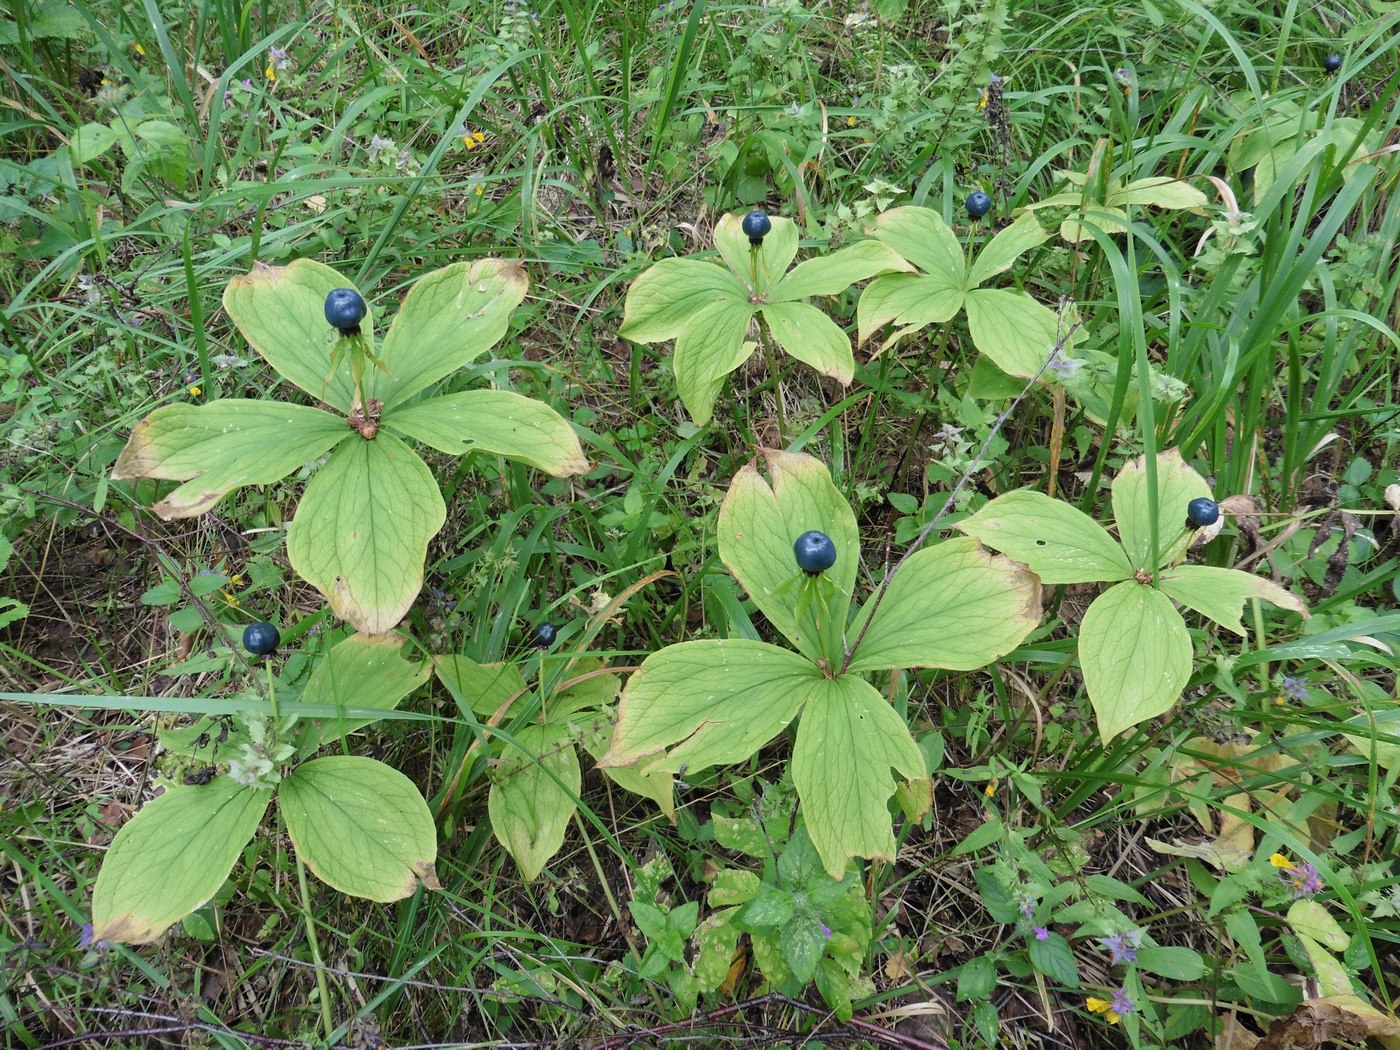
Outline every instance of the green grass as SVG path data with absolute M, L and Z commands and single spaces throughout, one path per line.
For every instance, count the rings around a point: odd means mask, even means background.
M 0 592 L 30 605 L 29 617 L 5 627 L 0 1020 L 9 1046 L 134 1045 L 150 1033 L 202 1032 L 207 1044 L 623 1046 L 647 1029 L 647 1044 L 920 1045 L 892 1034 L 899 1009 L 942 1002 L 952 1029 L 911 1028 L 931 1045 L 988 1046 L 988 1016 L 953 1000 L 983 957 L 995 960 L 1002 1046 L 1052 1012 L 1091 1046 L 1155 1045 L 1161 1029 L 1107 1024 L 1084 1001 L 1118 987 L 1092 925 L 1062 924 L 1085 978 L 1077 990 L 1034 968 L 1024 929 L 994 917 L 991 884 L 1030 885 L 1042 863 L 1091 903 L 1110 874 L 1144 898 L 1117 904 L 1159 941 L 1291 979 L 1311 966 L 1268 879 L 1273 851 L 1314 863 L 1349 946 L 1336 954 L 1370 1003 L 1392 1013 L 1400 994 L 1387 962 L 1400 939 L 1396 811 L 1397 504 L 1399 427 L 1400 18 L 1376 6 L 1132 1 L 1108 6 L 910 3 L 902 15 L 855 27 L 852 5 L 540 1 L 531 8 L 454 0 L 411 6 L 131 2 L 120 8 L 13 0 L 1 14 L 0 260 L 4 531 L 16 546 Z M 808 249 L 853 241 L 882 204 L 932 206 L 966 235 L 962 199 L 986 188 L 999 218 L 1060 190 L 1062 169 L 1123 180 L 1179 175 L 1212 200 L 1205 212 L 1131 208 L 1128 234 L 1096 231 L 1075 250 L 1054 237 L 1010 271 L 1042 303 L 1072 299 L 1088 348 L 1108 355 L 1103 419 L 1053 385 L 1036 386 L 1006 423 L 949 522 L 998 493 L 1032 484 L 1104 517 L 1107 481 L 1133 456 L 1178 447 L 1221 496 L 1253 499 L 1250 529 L 1231 528 L 1198 556 L 1213 566 L 1247 565 L 1307 596 L 1309 623 L 1254 607 L 1241 640 L 1190 614 L 1195 670 L 1176 711 L 1101 745 L 1084 694 L 1073 642 L 1089 595 L 1049 586 L 1043 628 L 986 673 L 899 673 L 882 683 L 936 762 L 934 817 L 900 825 L 900 861 L 862 872 L 878 919 L 853 1022 L 823 1018 L 816 991 L 766 998 L 750 955 L 729 990 L 682 1018 L 662 982 L 637 976 L 645 941 L 626 908 L 654 856 L 674 867 L 665 902 L 703 901 L 714 871 L 751 863 L 715 842 L 711 806 L 777 789 L 787 761 L 782 737 L 745 765 L 683 773 L 676 824 L 586 767 L 581 810 L 558 857 L 528 886 L 489 829 L 486 731 L 439 685 L 422 690 L 357 746 L 403 770 L 441 810 L 437 892 L 376 906 L 311 883 L 325 1005 L 284 832 L 265 828 L 214 903 L 156 945 L 88 953 L 76 947 L 105 844 L 154 789 L 156 708 L 195 711 L 252 685 L 243 662 L 201 654 L 259 617 L 283 624 L 292 683 L 337 627 L 287 565 L 281 531 L 295 511 L 296 481 L 234 494 L 203 519 L 165 524 L 149 513 L 157 486 L 108 480 L 129 432 L 153 407 L 178 401 L 287 396 L 221 311 L 223 286 L 252 265 L 312 257 L 336 266 L 383 314 L 423 272 L 466 257 L 521 258 L 532 283 L 504 344 L 448 390 L 485 383 L 548 400 L 575 423 L 594 470 L 567 482 L 479 455 L 431 460 L 450 513 L 429 551 L 425 591 L 402 629 L 423 651 L 518 663 L 556 689 L 569 654 L 590 653 L 625 671 L 682 638 L 774 636 L 716 556 L 716 511 L 731 478 L 785 422 L 791 445 L 823 459 L 856 507 L 865 544 L 861 586 L 872 586 L 969 465 L 970 453 L 937 436 L 950 423 L 977 449 L 1008 397 L 977 375 L 965 322 L 933 327 L 877 358 L 862 350 L 848 389 L 790 362 L 778 377 L 757 364 L 734 373 L 707 428 L 695 429 L 677 400 L 666 347 L 618 339 L 627 285 L 658 258 L 708 249 L 716 217 L 760 203 L 797 221 Z M 1171 1046 L 1204 1046 L 1232 1002 L 1257 1033 L 1290 1008 L 1219 973 L 1151 989 Z M 245 589 L 196 603 L 206 630 L 183 640 L 142 596 L 169 578 L 187 589 L 202 568 L 243 576 Z M 1201 846 L 1229 834 L 1253 863 L 1232 871 L 1200 858 Z M 111 147 L 76 164 L 71 149 L 95 125 L 112 126 Z M 1272 128 L 1273 181 L 1241 159 Z M 1005 119 L 978 105 L 992 72 L 1004 78 Z M 957 845 L 997 815 L 1006 833 L 962 854 Z M 1260 943 L 1220 917 L 1246 897 Z M 535 623 L 561 627 L 550 656 L 529 645 Z M 853 330 L 855 292 L 820 304 Z M 1339 76 L 1321 71 L 1329 52 L 1346 56 Z

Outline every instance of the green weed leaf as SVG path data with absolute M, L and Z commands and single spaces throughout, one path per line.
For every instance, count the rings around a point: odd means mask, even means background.
M 1125 730 L 1167 711 L 1177 701 L 1191 673 L 1192 645 L 1182 617 L 1165 595 L 1150 586 L 1130 580 L 1112 586 L 1092 602 L 1080 627 L 1079 656 L 1087 692 L 1096 713 L 1100 737 L 1105 744 Z
M 650 655 L 630 678 L 619 703 L 618 718 L 610 748 L 599 762 L 602 767 L 639 765 L 646 771 L 659 766 L 675 773 L 683 766 L 696 771 L 718 764 L 744 760 L 784 729 L 821 680 L 819 670 L 804 657 L 765 643 L 745 640 L 704 640 L 675 644 Z
M 586 472 L 590 467 L 575 433 L 564 418 L 542 402 L 508 391 L 481 389 L 432 398 L 407 407 L 385 412 L 381 419 L 382 424 L 443 452 L 456 455 L 478 450 L 525 463 L 559 477 Z
M 853 284 L 884 274 L 914 271 L 914 267 L 889 246 L 878 240 L 863 240 L 839 249 L 827 255 L 805 260 L 783 276 L 767 297 L 769 303 L 789 302 L 814 296 L 832 296 L 840 294 Z
M 373 636 L 357 634 L 344 639 L 334 646 L 315 667 L 299 701 L 303 703 L 327 704 L 345 708 L 379 708 L 387 711 L 395 709 L 405 696 L 427 680 L 431 670 L 427 662 L 405 660 L 401 654 L 405 639 L 393 634 Z M 297 756 L 306 757 L 323 745 L 335 741 L 373 723 L 369 718 L 333 719 L 302 719 L 298 721 Z
M 405 615 L 421 589 L 427 544 L 445 522 L 445 508 L 435 478 L 418 455 L 395 436 L 381 431 L 373 442 L 357 439 L 342 446 L 309 482 L 287 534 L 287 553 L 295 572 L 321 592 L 336 613 L 367 635 L 390 631 Z
M 1019 490 L 996 498 L 956 527 L 1028 566 L 1047 585 L 1130 579 L 1134 570 L 1121 547 L 1101 525 L 1073 506 L 1032 490 Z
M 227 777 L 217 777 L 209 784 L 196 787 L 173 786 L 147 804 L 121 828 L 108 849 L 93 891 L 93 940 L 141 944 L 149 942 L 214 896 L 259 826 L 273 792 L 246 787 Z
M 969 670 L 984 666 L 1015 648 L 1041 620 L 1040 582 L 1021 565 L 984 549 L 975 538 L 953 538 L 915 553 L 896 574 L 848 669 L 853 672 L 918 667 Z M 850 634 L 855 637 L 874 605 L 873 598 L 857 618 Z
M 318 878 L 344 893 L 384 903 L 407 897 L 421 885 L 439 889 L 434 867 L 437 852 L 435 827 L 428 806 L 412 782 L 394 768 L 364 756 L 326 756 L 301 764 L 280 782 L 279 809 L 299 857 Z
M 347 368 L 342 365 L 331 375 L 330 355 L 338 335 L 324 320 L 325 297 L 335 288 L 348 287 L 352 283 L 328 266 L 310 259 L 299 259 L 284 267 L 255 263 L 250 273 L 232 278 L 223 295 L 224 308 L 249 344 L 285 379 L 315 399 L 335 405 L 348 412 L 354 389 Z M 360 325 L 363 335 L 373 344 L 373 311 L 370 307 Z
M 840 637 L 846 618 L 859 560 L 859 534 L 851 507 L 832 482 L 829 471 L 819 460 L 805 455 L 767 450 L 763 451 L 772 483 L 764 481 L 754 463 L 747 464 L 736 476 L 719 512 L 718 541 L 720 557 L 771 623 L 813 662 L 824 656 L 831 663 L 841 656 Z M 820 579 L 831 583 L 832 594 L 823 613 L 818 603 L 808 602 L 799 618 L 799 603 L 805 578 L 797 567 L 793 547 L 797 538 L 810 529 L 825 532 L 836 545 L 837 561 Z
M 529 281 L 522 267 L 514 261 L 490 258 L 453 264 L 427 274 L 414 283 L 392 323 L 378 354 L 388 373 L 373 368 L 365 377 L 365 396 L 380 399 L 386 412 L 483 354 L 506 334 L 512 312 L 525 297 Z
M 1300 614 L 1306 620 L 1310 615 L 1303 600 L 1274 582 L 1247 572 L 1225 568 L 1183 564 L 1164 570 L 1159 578 L 1160 589 L 1173 599 L 1242 637 L 1247 633 L 1241 621 L 1244 603 L 1250 598 L 1259 599 Z
M 489 793 L 488 810 L 494 835 L 511 854 L 527 882 L 534 880 L 561 847 L 581 789 L 581 767 L 567 726 L 546 724 L 522 727 L 515 735 L 518 746 L 506 744 Z
M 1112 504 L 1120 541 L 1134 570 L 1150 571 L 1177 560 L 1185 553 L 1194 531 L 1184 527 L 1188 503 L 1195 498 L 1211 496 L 1210 488 L 1197 472 L 1185 463 L 1177 449 L 1171 449 L 1158 454 L 1156 466 L 1158 529 L 1158 551 L 1156 563 L 1152 565 L 1150 533 L 1151 515 L 1145 457 L 1140 457 L 1125 465 L 1112 483 Z
M 209 510 L 231 491 L 241 486 L 274 483 L 354 435 L 344 420 L 321 410 L 279 402 L 227 399 L 201 405 L 173 404 L 157 409 L 136 426 L 113 467 L 114 480 L 158 478 L 185 482 L 153 507 L 164 520 L 196 516 Z
M 1033 214 L 1025 212 L 1009 226 L 998 232 L 981 251 L 969 271 L 967 285 L 969 289 L 977 288 L 991 278 L 1009 269 L 1019 257 L 1049 239 L 1049 233 L 1042 228 Z
M 894 859 L 895 845 L 888 804 L 896 789 L 896 772 L 922 804 L 911 817 L 917 818 L 931 801 L 931 787 L 923 757 L 903 720 L 870 684 L 849 674 L 836 679 L 816 679 L 799 727 L 791 768 L 809 834 L 830 877 L 840 880 L 853 857 Z
M 1066 347 L 1076 341 L 1069 332 L 1069 322 L 1062 322 L 1056 312 L 1037 302 L 1025 292 L 1005 289 L 976 289 L 967 294 L 965 303 L 970 335 L 975 346 L 1004 372 L 1012 376 L 1027 378 L 1037 373 L 1045 363 L 1052 349 L 1067 336 Z
M 793 357 L 843 384 L 849 384 L 854 374 L 854 360 L 849 336 L 822 311 L 806 303 L 784 302 L 765 306 L 762 312 L 776 343 Z

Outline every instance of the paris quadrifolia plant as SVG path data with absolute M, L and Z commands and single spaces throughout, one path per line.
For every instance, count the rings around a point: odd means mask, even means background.
M 1125 466 L 1112 483 L 1111 500 L 1118 538 L 1079 509 L 1035 491 L 1021 490 L 997 497 L 957 527 L 1031 568 L 1045 585 L 1111 583 L 1090 605 L 1079 628 L 1078 657 L 1103 742 L 1170 709 L 1178 701 L 1192 673 L 1194 649 L 1179 603 L 1240 637 L 1247 634 L 1240 618 L 1247 599 L 1263 600 L 1307 618 L 1304 601 L 1274 582 L 1241 570 L 1182 563 L 1192 541 L 1220 529 L 1220 511 L 1205 480 L 1172 449 L 1148 462 L 1143 456 Z
M 282 699 L 269 664 L 267 699 L 228 704 L 230 711 L 205 714 L 190 724 L 158 731 L 163 751 L 196 772 L 174 779 L 121 828 L 106 852 L 92 895 L 92 940 L 147 944 L 217 894 L 263 821 L 274 798 L 299 864 L 340 892 L 379 902 L 399 900 L 422 886 L 435 889 L 436 831 L 428 805 L 410 779 L 381 761 L 345 753 L 313 757 L 325 745 L 338 744 L 395 707 L 430 676 L 427 662 L 403 658 L 401 636 L 355 634 L 335 644 L 314 668 L 299 696 Z M 247 639 L 250 652 L 267 655 L 265 630 Z
M 335 613 L 368 635 L 387 633 L 407 614 L 422 586 L 427 545 L 444 525 L 446 511 L 437 480 L 405 438 L 455 456 L 474 451 L 515 459 L 560 477 L 584 472 L 589 466 L 574 431 L 552 407 L 507 390 L 481 389 L 435 394 L 434 387 L 495 345 L 506 333 L 511 314 L 527 292 L 528 277 L 517 263 L 491 258 L 449 265 L 415 282 L 382 342 L 375 350 L 373 311 L 335 269 L 305 258 L 282 268 L 257 263 L 251 273 L 229 282 L 223 305 L 247 341 L 283 379 L 320 403 L 318 408 L 279 400 L 223 399 L 200 405 L 180 403 L 158 408 L 137 426 L 114 467 L 114 479 L 168 479 L 184 482 L 155 502 L 154 511 L 165 520 L 201 515 L 238 487 L 271 484 L 328 455 L 309 481 L 287 532 L 287 555 L 293 569 L 323 595 Z
M 797 225 L 785 218 L 754 211 L 745 216 L 725 215 L 717 224 L 713 235 L 720 260 L 690 257 L 662 259 L 642 274 L 629 287 L 620 335 L 643 344 L 675 339 L 672 363 L 679 397 L 697 426 L 708 424 L 724 381 L 762 345 L 774 370 L 773 345 L 843 385 L 853 380 L 855 365 L 850 338 L 825 311 L 805 300 L 812 297 L 838 295 L 857 282 L 882 274 L 909 271 L 912 266 L 879 240 L 864 240 L 793 265 L 800 244 Z M 757 340 L 751 334 L 751 324 L 757 321 Z
M 929 771 L 905 721 L 867 676 L 916 666 L 970 672 L 1012 651 L 1040 621 L 1040 583 L 1025 567 L 985 549 L 975 538 L 952 538 L 913 553 L 857 608 L 855 603 L 860 555 L 856 518 L 822 463 L 806 455 L 766 450 L 767 480 L 753 463 L 738 473 L 720 509 L 719 556 L 789 647 L 744 638 L 693 640 L 667 646 L 648 657 L 624 688 L 611 745 L 599 764 L 605 768 L 628 767 L 651 777 L 745 761 L 800 717 L 790 767 L 807 833 L 825 870 L 839 882 L 852 858 L 894 858 L 895 846 L 889 803 L 897 790 L 905 813 L 915 819 L 927 811 L 932 797 Z

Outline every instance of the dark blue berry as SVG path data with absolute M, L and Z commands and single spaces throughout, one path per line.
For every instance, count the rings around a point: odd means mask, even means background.
M 265 656 L 273 652 L 279 647 L 281 640 L 280 633 L 275 626 L 267 622 L 257 622 L 246 627 L 243 634 L 242 642 L 245 649 L 250 653 L 257 656 Z
M 796 561 L 799 568 L 810 575 L 817 575 L 834 565 L 837 558 L 836 546 L 830 537 L 824 533 L 816 530 L 812 530 L 802 534 L 794 543 L 794 552 Z
M 1220 519 L 1220 507 L 1213 499 L 1201 497 L 1192 500 L 1188 503 L 1187 514 L 1187 523 L 1189 527 L 1202 528 L 1215 524 Z
M 755 209 L 746 214 L 742 220 L 741 229 L 752 245 L 760 245 L 767 234 L 771 231 L 772 225 L 770 218 L 761 210 Z
M 1343 65 L 1343 55 L 1333 53 L 1326 56 L 1323 63 L 1324 70 L 1329 74 L 1333 74 L 1339 72 Z
M 358 334 L 360 322 L 364 319 L 367 309 L 364 299 L 356 290 L 348 288 L 339 288 L 331 291 L 326 297 L 324 311 L 326 321 L 334 328 L 346 335 Z
M 979 190 L 969 195 L 965 202 L 965 207 L 968 214 L 974 220 L 982 218 L 992 207 L 992 201 L 988 194 Z
M 538 625 L 533 632 L 534 644 L 541 648 L 547 648 L 553 644 L 557 636 L 557 627 L 547 622 Z

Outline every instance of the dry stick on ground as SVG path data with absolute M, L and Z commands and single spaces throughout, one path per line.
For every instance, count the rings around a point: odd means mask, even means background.
M 881 604 L 896 573 L 922 545 L 944 517 L 952 510 L 960 493 L 973 474 L 979 469 L 992 442 L 1003 426 L 1050 365 L 1057 357 L 1079 326 L 1076 321 L 1061 335 L 1041 366 L 1006 409 L 998 415 L 973 461 L 957 482 L 943 505 L 934 517 L 921 531 L 896 564 L 887 570 L 872 600 L 871 610 L 854 642 L 847 648 L 839 674 L 843 674 L 847 671 Z

